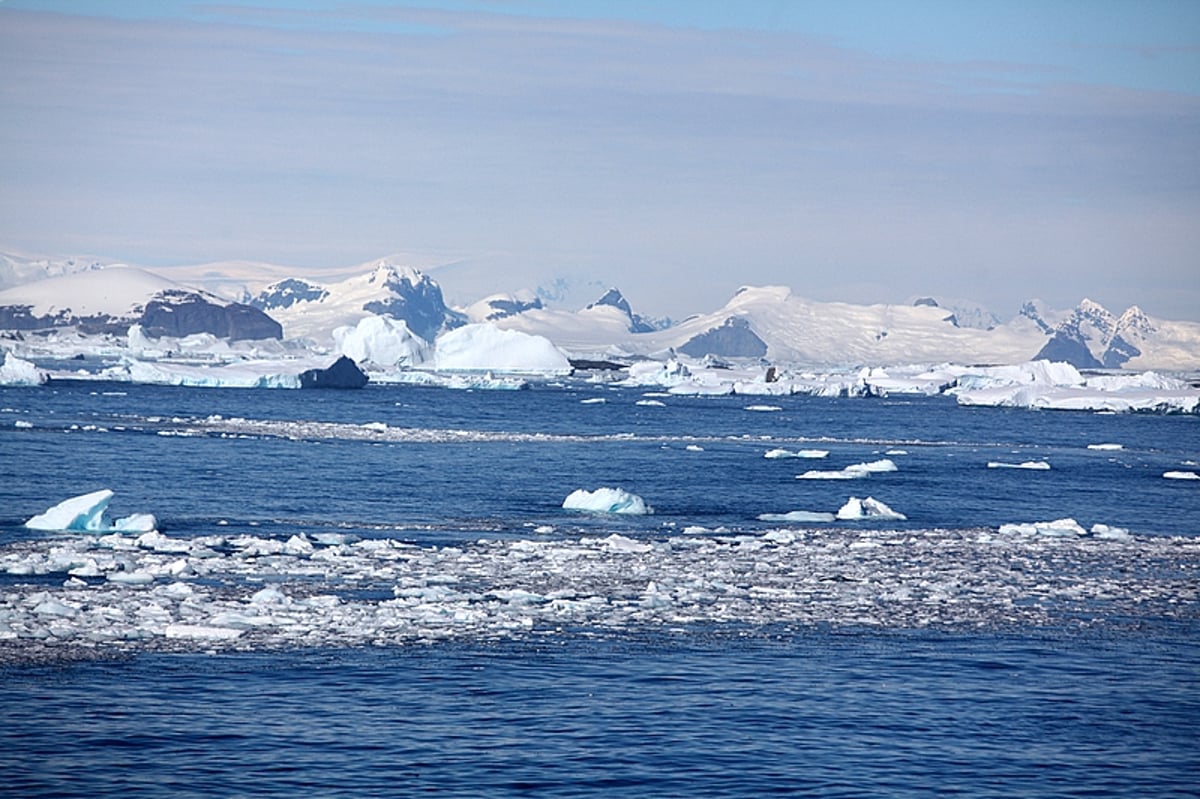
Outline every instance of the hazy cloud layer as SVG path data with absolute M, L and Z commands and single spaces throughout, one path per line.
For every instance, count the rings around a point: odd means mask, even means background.
M 887 60 L 790 33 L 684 30 L 655 25 L 428 11 L 363 10 L 360 17 L 224 9 L 220 21 L 128 21 L 0 10 L 0 102 L 9 120 L 0 131 L 0 243 L 46 253 L 88 252 L 150 264 L 245 258 L 310 266 L 350 264 L 398 250 L 497 271 L 497 284 L 516 289 L 541 276 L 579 272 L 615 283 L 646 311 L 677 314 L 719 306 L 740 284 L 781 283 L 817 300 L 900 301 L 922 292 L 973 297 L 1005 315 L 1034 293 L 1061 307 L 1086 295 L 1119 309 L 1135 301 L 1159 316 L 1200 319 L 1200 97 L 1076 83 L 1062 69 L 990 62 L 944 63 Z

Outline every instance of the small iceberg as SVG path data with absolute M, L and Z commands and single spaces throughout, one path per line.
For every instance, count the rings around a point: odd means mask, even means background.
M 1163 473 L 1162 477 L 1166 479 L 1183 480 L 1200 480 L 1200 473 L 1193 471 L 1168 471 Z
M 1100 443 L 1087 445 L 1087 449 L 1099 451 L 1119 451 L 1124 449 L 1123 445 L 1118 443 Z
M 1049 463 L 1045 461 L 1027 461 L 1020 463 L 1012 463 L 992 461 L 987 463 L 987 468 L 992 469 L 1011 469 L 1034 470 L 1048 470 L 1052 468 Z
M 114 492 L 108 488 L 68 499 L 29 519 L 24 526 L 29 529 L 46 531 L 109 532 L 144 533 L 154 531 L 157 526 L 157 519 L 151 514 L 135 514 L 121 518 L 109 525 L 104 518 Z
M 595 513 L 639 515 L 653 514 L 653 510 L 641 497 L 619 488 L 601 487 L 592 492 L 580 488 L 568 495 L 562 504 L 563 509 Z
M 856 497 L 850 497 L 848 501 L 841 507 L 835 516 L 838 520 L 884 519 L 902 521 L 908 519 L 905 515 L 895 511 L 884 503 L 871 497 L 860 499 Z

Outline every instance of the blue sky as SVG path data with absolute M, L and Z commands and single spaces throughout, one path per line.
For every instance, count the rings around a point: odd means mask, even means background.
M 403 252 L 447 286 L 515 290 L 561 274 L 619 285 L 639 311 L 677 315 L 718 307 L 742 284 L 783 284 L 812 299 L 896 303 L 927 294 L 974 299 L 1004 316 L 1035 295 L 1063 308 L 1087 295 L 1118 310 L 1136 302 L 1156 316 L 1200 318 L 1200 2 L 628 2 L 316 2 L 296 0 L 221 3 L 0 1 L 0 102 L 10 123 L 0 127 L 0 248 L 48 255 L 89 254 L 156 266 L 242 258 L 294 265 L 299 272 Z

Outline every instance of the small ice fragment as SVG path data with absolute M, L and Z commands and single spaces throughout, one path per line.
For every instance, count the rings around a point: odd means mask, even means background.
M 659 400 L 647 399 L 636 401 L 636 405 L 650 407 L 665 407 L 665 403 Z
M 692 444 L 688 444 L 685 449 L 692 452 L 703 452 L 704 448 L 698 445 Z
M 1164 472 L 1163 477 L 1167 479 L 1182 480 L 1200 480 L 1200 473 L 1192 471 L 1173 471 Z
M 1087 445 L 1087 449 L 1091 450 L 1108 451 L 1115 451 L 1123 449 L 1123 445 L 1116 443 L 1100 443 L 1096 444 L 1091 444 Z
M 173 623 L 166 626 L 164 633 L 166 637 L 175 639 L 184 638 L 222 640 L 229 640 L 234 639 L 242 635 L 244 630 L 204 625 Z
M 756 404 L 756 405 L 745 406 L 745 410 L 756 412 L 775 412 L 782 411 L 783 407 L 772 405 L 766 405 Z
M 153 514 L 143 513 L 137 513 L 129 516 L 118 519 L 114 522 L 112 529 L 119 532 L 126 532 L 130 533 L 139 532 L 146 533 L 155 531 L 157 528 L 157 522 L 156 518 Z
M 601 404 L 605 404 L 607 401 L 607 399 L 602 397 L 594 397 L 581 400 L 581 404 L 588 405 Z

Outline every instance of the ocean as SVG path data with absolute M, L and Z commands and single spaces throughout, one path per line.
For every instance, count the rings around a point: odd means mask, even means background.
M 1200 480 L 1164 478 L 1200 467 L 1200 420 L 1193 416 L 1081 413 L 957 407 L 950 398 L 685 397 L 568 380 L 511 392 L 380 385 L 347 392 L 175 388 L 88 382 L 0 390 L 0 796 L 440 796 L 1200 796 Z M 158 529 L 62 533 L 27 530 L 23 522 L 64 499 L 111 488 L 108 519 L 152 512 Z M 639 496 L 653 511 L 639 516 L 564 509 L 568 494 L 608 487 Z

